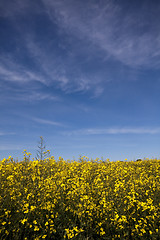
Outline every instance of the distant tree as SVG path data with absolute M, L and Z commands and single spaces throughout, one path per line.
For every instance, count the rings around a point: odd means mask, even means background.
M 40 136 L 40 141 L 38 143 L 38 148 L 36 158 L 36 160 L 43 160 L 49 157 L 50 155 L 50 151 L 48 150 L 46 150 L 46 146 L 44 140 L 42 136 Z

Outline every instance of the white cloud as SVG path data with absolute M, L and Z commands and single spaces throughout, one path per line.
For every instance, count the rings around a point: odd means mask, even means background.
M 125 127 L 121 128 L 102 128 L 104 129 L 98 128 L 93 128 L 83 129 L 75 130 L 68 132 L 64 132 L 64 135 L 100 135 L 117 134 L 159 134 L 160 132 L 160 128 L 150 128 L 134 127 L 130 128 Z
M 12 135 L 16 135 L 15 134 L 14 132 L 1 132 L 0 130 L 0 136 Z
M 103 92 L 103 83 L 114 77 L 114 73 L 107 66 L 107 60 L 113 58 L 124 64 L 134 67 L 154 67 L 159 68 L 160 64 L 160 34 L 154 18 L 149 22 L 147 16 L 148 12 L 138 8 L 133 11 L 124 11 L 123 4 L 119 5 L 119 1 L 103 0 L 98 2 L 90 0 L 86 1 L 62 0 L 43 0 L 31 10 L 32 2 L 26 3 L 22 3 L 18 0 L 15 0 L 11 5 L 7 5 L 9 10 L 5 10 L 5 0 L 1 4 L 6 16 L 15 15 L 13 25 L 21 38 L 19 41 L 24 49 L 26 54 L 39 70 L 35 71 L 31 70 L 23 63 L 16 61 L 12 54 L 8 58 L 3 56 L 0 59 L 0 77 L 4 80 L 19 83 L 27 83 L 33 81 L 39 82 L 48 86 L 54 85 L 66 93 L 91 91 L 93 97 L 99 97 Z M 33 13 L 36 18 L 36 13 L 42 13 L 47 15 L 53 23 L 53 32 L 58 40 L 58 46 L 56 40 L 51 38 L 46 42 L 45 38 L 40 39 L 31 26 L 30 31 L 24 31 L 24 25 L 15 18 L 25 12 L 25 14 Z M 94 71 L 94 65 L 91 71 L 84 69 L 79 63 L 83 57 L 82 61 L 91 63 L 92 59 L 92 51 L 94 58 L 94 64 L 96 66 L 95 56 L 104 60 L 103 65 L 106 63 L 105 77 L 104 77 L 104 67 L 102 72 Z M 63 44 L 64 52 L 59 53 L 57 49 L 61 45 L 61 51 Z M 55 22 L 58 26 L 57 30 L 55 27 Z M 40 8 L 42 3 L 45 8 Z
M 46 82 L 45 78 L 41 74 L 34 72 L 30 70 L 26 67 L 20 64 L 14 62 L 16 61 L 11 56 L 10 58 L 3 56 L 1 56 L 0 59 L 0 77 L 3 81 L 7 81 L 19 83 L 23 84 L 32 81 L 36 81 L 41 83 L 46 84 Z
M 45 80 L 45 84 L 48 86 L 55 84 L 56 84 L 56 88 L 58 88 L 62 90 L 62 91 L 66 93 L 81 92 L 85 92 L 91 90 L 93 93 L 94 97 L 100 96 L 99 95 L 103 92 L 101 87 L 99 86 L 97 89 L 97 85 L 101 83 L 101 81 L 100 77 L 96 76 L 88 76 L 84 73 L 83 73 L 79 67 L 79 65 L 78 61 L 73 58 L 76 56 L 71 56 L 69 57 L 65 55 L 60 56 L 50 51 L 49 53 L 47 48 L 45 47 L 41 48 L 39 43 L 36 43 L 34 37 L 31 35 L 29 35 L 24 39 L 26 47 L 29 52 L 30 56 L 32 56 L 32 60 L 37 63 L 41 68 L 41 70 L 47 78 Z
M 100 82 L 100 76 L 95 77 L 86 75 L 85 71 L 82 70 L 79 64 L 79 57 L 77 56 L 77 52 L 82 50 L 75 48 L 71 48 L 74 46 L 72 44 L 66 48 L 66 42 L 60 39 L 59 35 L 58 45 L 62 48 L 62 44 L 67 52 L 61 55 L 57 53 L 57 45 L 54 49 L 54 39 L 42 38 L 38 38 L 31 25 L 30 31 L 24 31 L 23 21 L 18 21 L 18 17 L 31 12 L 31 7 L 29 7 L 29 4 L 24 4 L 18 1 L 20 0 L 15 0 L 12 5 L 8 5 L 8 10 L 4 10 L 4 15 L 9 18 L 15 16 L 12 19 L 12 25 L 13 29 L 16 29 L 16 34 L 18 34 L 19 44 L 20 44 L 15 51 L 10 53 L 7 57 L 5 54 L 1 55 L 0 62 L 0 77 L 2 80 L 9 81 L 20 84 L 25 84 L 34 81 L 42 83 L 48 87 L 52 85 L 66 93 L 79 92 L 83 92 L 90 91 L 96 97 L 103 93 L 97 86 Z M 23 49 L 25 58 L 30 59 L 30 63 L 34 62 L 33 63 L 40 71 L 32 70 L 22 61 L 16 55 L 19 50 Z M 46 10 L 44 7 L 40 12 L 44 14 Z M 4 9 L 5 4 L 2 0 L 1 4 Z M 37 5 L 34 12 L 35 17 L 37 12 Z M 15 8 L 17 2 L 17 11 Z M 33 4 L 29 1 L 32 7 Z M 53 25 L 53 32 L 55 31 Z
M 38 123 L 43 124 L 49 125 L 60 126 L 60 127 L 65 126 L 59 122 L 49 120 L 45 119 L 43 119 L 34 117 L 30 119 Z
M 47 100 L 56 101 L 60 101 L 60 98 L 56 96 L 46 93 L 38 92 L 33 92 L 35 91 L 31 92 L 29 96 L 28 95 L 28 100 L 31 101 L 38 101 Z M 24 97 L 23 100 L 25 100 Z
M 55 19 L 60 28 L 64 30 L 68 35 L 73 35 L 82 40 L 90 46 L 89 43 L 93 44 L 94 48 L 101 49 L 106 56 L 112 57 L 125 64 L 134 67 L 154 67 L 159 68 L 160 58 L 160 35 L 158 27 L 156 28 L 157 23 L 158 9 L 160 9 L 160 5 L 157 6 L 156 12 L 149 12 L 149 3 L 140 8 L 138 4 L 133 10 L 128 11 L 123 9 L 123 4 L 118 5 L 118 2 L 107 0 L 95 3 L 94 1 L 78 1 L 70 0 L 66 1 L 62 0 L 42 0 L 47 10 L 49 17 L 55 23 Z
M 68 93 L 72 92 L 85 91 L 91 89 L 92 87 L 95 83 L 95 79 L 90 80 L 90 79 L 83 74 L 78 67 L 75 66 L 75 63 L 73 63 L 73 57 L 64 56 L 58 56 L 58 55 L 48 51 L 44 46 L 44 48 L 40 48 L 39 44 L 35 42 L 34 38 L 31 35 L 26 38 L 26 46 L 31 56 L 33 56 L 34 61 L 38 63 L 41 67 L 42 70 L 47 77 L 46 84 L 51 85 L 56 82 L 58 88 L 59 88 L 63 91 Z
M 57 102 L 61 101 L 61 98 L 55 95 L 48 93 L 43 92 L 38 89 L 34 90 L 31 89 L 33 87 L 29 87 L 31 88 L 27 90 L 28 89 L 15 89 L 5 86 L 4 86 L 2 90 L 0 88 L 0 101 L 1 103 L 9 101 L 21 101 L 25 102 L 34 103 L 39 101 L 43 101 L 47 100 Z

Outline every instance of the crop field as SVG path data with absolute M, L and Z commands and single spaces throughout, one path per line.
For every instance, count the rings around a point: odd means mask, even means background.
M 86 157 L 82 157 L 79 161 L 65 161 L 61 158 L 56 161 L 53 157 L 43 160 L 30 159 L 30 154 L 25 151 L 23 161 L 15 161 L 11 158 L 0 160 L 0 239 L 5 240 L 54 239 L 58 240 L 65 239 L 95 240 L 102 239 L 110 240 L 123 239 L 133 240 L 140 239 L 145 240 L 155 239 L 160 239 L 160 160 L 154 159 L 146 159 L 142 161 L 120 161 L 114 162 L 97 160 L 90 160 Z

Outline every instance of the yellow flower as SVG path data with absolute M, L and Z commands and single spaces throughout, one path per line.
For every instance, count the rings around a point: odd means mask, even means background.
M 79 161 L 64 161 L 60 156 L 60 161 L 57 161 L 52 157 L 42 161 L 29 160 L 30 153 L 25 152 L 25 159 L 28 161 L 15 162 L 8 158 L 4 162 L 0 161 L 1 187 L 4 197 L 0 196 L 0 207 L 3 203 L 4 208 L 1 217 L 0 239 L 7 235 L 7 231 L 15 236 L 15 240 L 21 238 L 21 232 L 15 216 L 18 214 L 20 218 L 20 223 L 27 226 L 29 234 L 35 230 L 33 239 L 47 239 L 48 235 L 53 236 L 56 231 L 58 235 L 66 225 L 70 225 L 65 230 L 64 238 L 71 239 L 76 238 L 83 239 L 86 234 L 92 232 L 96 233 L 99 239 L 104 237 L 107 232 L 108 239 L 121 239 L 122 236 L 126 237 L 128 229 L 125 225 L 130 226 L 131 235 L 133 239 L 137 239 L 137 235 L 141 238 L 145 237 L 146 232 L 156 237 L 158 234 L 159 214 L 160 205 L 158 201 L 160 172 L 159 170 L 160 160 L 148 159 L 140 163 L 131 161 L 117 162 L 107 161 L 102 161 L 97 159 L 89 161 L 84 155 Z M 114 228 L 114 235 L 108 236 L 110 225 Z M 84 230 L 73 224 L 77 222 L 79 218 L 81 226 L 84 226 Z M 62 229 L 56 225 L 57 221 L 61 222 Z M 11 210 L 13 205 L 15 210 Z M 95 229 L 91 229 L 94 224 Z
M 24 224 L 27 220 L 28 219 L 25 219 L 21 220 L 21 223 Z
M 34 231 L 39 231 L 39 230 L 38 226 L 35 226 Z
M 46 235 L 44 235 L 43 234 L 42 239 L 44 239 L 48 236 Z
M 37 222 L 35 219 L 33 222 L 36 226 Z

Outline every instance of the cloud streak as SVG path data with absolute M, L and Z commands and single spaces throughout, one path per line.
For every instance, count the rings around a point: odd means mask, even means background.
M 33 117 L 32 120 L 40 124 L 52 125 L 55 126 L 64 127 L 64 125 L 59 122 L 49 120 L 45 119 L 44 119 Z
M 53 86 L 68 94 L 70 93 L 83 92 L 81 93 L 91 92 L 94 97 L 99 97 L 103 92 L 102 81 L 103 83 L 103 76 L 96 72 L 88 74 L 86 70 L 84 70 L 80 63 L 84 64 L 89 55 L 88 49 L 88 44 L 83 44 L 84 48 L 83 51 L 80 43 L 80 50 L 73 37 L 75 31 L 72 31 L 73 26 L 71 25 L 72 34 L 68 35 L 67 30 L 68 26 L 73 19 L 69 19 L 64 10 L 64 14 L 67 16 L 66 29 L 65 27 L 65 23 L 62 22 L 63 28 L 61 28 L 61 23 L 59 20 L 59 15 L 57 7 L 62 7 L 63 3 L 60 1 L 58 6 L 56 2 L 52 5 L 51 12 L 47 10 L 50 9 L 50 2 L 42 2 L 45 6 L 45 8 L 41 8 L 37 6 L 34 9 L 32 1 L 28 3 L 22 3 L 18 0 L 17 0 L 9 6 L 9 4 L 6 10 L 4 0 L 1 4 L 3 10 L 2 13 L 2 17 L 11 20 L 13 29 L 13 39 L 16 44 L 13 52 L 5 53 L 1 55 L 0 62 L 0 78 L 4 81 L 9 81 L 13 83 L 23 85 L 34 82 L 41 83 L 48 87 Z M 39 16 L 43 16 L 44 21 L 51 23 L 50 28 L 51 33 L 46 31 L 46 35 L 52 38 L 43 37 L 39 36 L 35 30 L 36 20 Z M 25 14 L 26 22 L 30 21 L 28 18 L 29 14 L 34 15 L 34 24 L 28 29 L 25 22 L 21 17 Z M 82 31 L 84 27 L 82 25 L 82 29 L 77 27 L 78 31 L 76 35 L 82 34 L 83 40 L 85 36 Z M 75 4 L 70 4 L 70 7 L 69 11 L 74 11 Z M 58 29 L 55 33 L 55 21 L 58 25 Z M 23 51 L 24 56 L 19 55 L 19 51 Z M 31 67 L 27 65 L 28 61 L 32 62 Z M 52 24 L 47 18 L 52 18 Z M 53 38 L 58 36 L 58 42 Z M 75 19 L 79 27 L 79 20 Z M 24 31 L 25 25 L 28 31 Z M 19 46 L 16 45 L 20 42 Z
M 17 133 L 11 132 L 4 132 L 0 131 L 0 136 L 15 135 Z
M 93 128 L 83 129 L 67 132 L 63 133 L 66 135 L 108 135 L 125 134 L 159 134 L 160 132 L 160 128 L 142 128 L 134 127 L 130 128 L 124 127 L 122 128 L 102 128 L 104 129 L 97 128 Z
M 94 95 L 96 96 L 100 95 L 103 91 L 101 87 L 97 87 L 97 86 L 100 82 L 100 78 L 93 76 L 89 76 L 81 70 L 80 66 L 77 67 L 78 59 L 76 56 L 77 53 L 69 54 L 64 52 L 60 57 L 57 52 L 52 54 L 47 47 L 41 48 L 39 43 L 37 43 L 34 39 L 33 35 L 28 35 L 25 39 L 26 44 L 25 44 L 28 51 L 30 55 L 39 66 L 41 66 L 41 70 L 44 74 L 44 76 L 46 76 L 45 80 L 45 84 L 49 86 L 56 84 L 57 88 L 61 89 L 63 92 L 68 93 L 80 92 L 93 91 Z
M 67 1 L 61 0 L 57 0 L 53 1 L 49 0 L 42 0 L 48 12 L 50 19 L 54 22 L 56 21 L 60 28 L 64 29 L 68 35 L 70 34 L 75 36 L 84 42 L 90 43 L 98 49 L 102 50 L 105 56 L 112 57 L 128 66 L 135 67 L 152 67 L 159 68 L 160 58 L 160 36 L 159 29 L 155 27 L 158 23 L 154 12 L 150 11 L 150 5 L 144 2 L 137 7 L 136 13 L 129 9 L 125 9 L 117 4 L 119 2 L 107 0 L 96 3 L 93 1 L 75 1 L 71 0 Z M 157 5 L 156 12 L 160 11 L 160 5 Z
M 149 4 L 141 3 L 135 12 L 130 9 L 124 8 L 123 4 L 119 5 L 118 1 L 104 0 L 98 2 L 89 0 L 88 1 L 60 0 L 41 0 L 39 5 L 29 1 L 26 3 L 16 0 L 10 5 L 5 6 L 5 1 L 1 1 L 1 16 L 5 18 L 12 19 L 12 28 L 16 29 L 14 38 L 19 39 L 20 45 L 16 49 L 23 49 L 26 61 L 22 62 L 17 50 L 9 53 L 7 56 L 2 54 L 0 60 L 0 78 L 4 81 L 9 81 L 18 84 L 26 84 L 36 82 L 44 85 L 48 87 L 52 86 L 66 93 L 70 93 L 83 92 L 81 93 L 91 92 L 93 97 L 98 97 L 103 94 L 105 83 L 116 78 L 113 72 L 108 65 L 108 60 L 113 60 L 133 68 L 159 68 L 160 64 L 160 35 L 156 19 L 153 12 L 149 11 Z M 51 24 L 48 33 L 46 30 L 46 38 L 36 33 L 36 20 L 39 16 L 43 17 L 45 22 Z M 27 22 L 31 23 L 28 18 L 29 14 L 32 15 L 34 24 L 26 31 L 23 30 Z M 104 67 L 101 73 L 96 64 L 99 59 Z M 88 69 L 84 67 L 86 63 L 93 64 L 92 68 Z M 21 18 L 24 13 L 27 20 L 24 24 Z M 32 68 L 25 63 L 30 60 L 34 67 Z M 157 5 L 157 13 L 160 9 L 160 5 Z M 17 54 L 16 59 L 14 54 Z
M 13 57 L 8 58 L 4 56 L 3 55 L 0 59 L 0 76 L 3 81 L 15 82 L 16 83 L 24 84 L 31 81 L 36 81 L 44 84 L 46 83 L 45 80 L 44 76 L 41 75 L 29 69 L 25 66 L 17 63 L 15 63 L 15 60 L 11 58 Z

